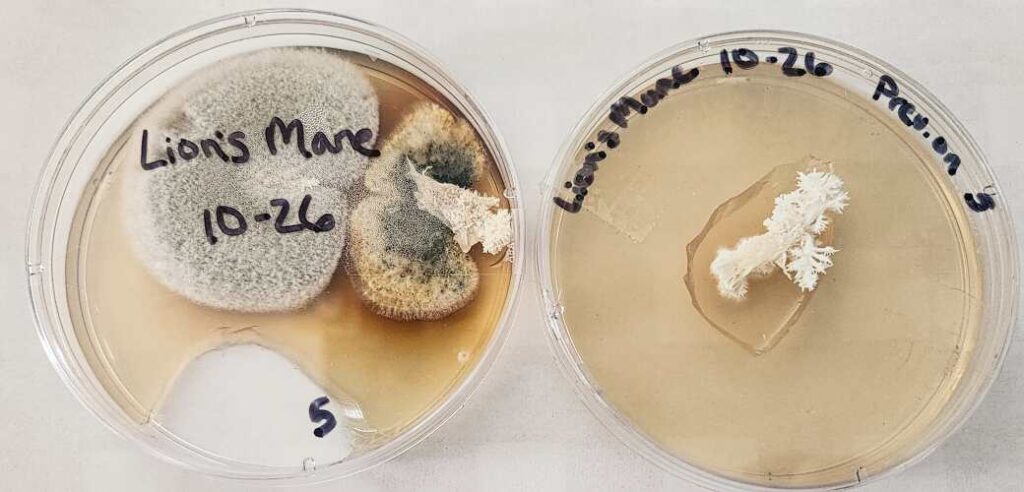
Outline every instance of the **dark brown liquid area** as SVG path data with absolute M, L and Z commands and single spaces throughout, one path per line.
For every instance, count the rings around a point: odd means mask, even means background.
M 474 301 L 465 308 L 439 321 L 400 322 L 382 318 L 364 308 L 340 264 L 328 289 L 309 307 L 288 313 L 254 314 L 223 311 L 196 305 L 166 289 L 152 277 L 134 255 L 121 218 L 121 181 L 129 166 L 137 166 L 140 129 L 131 127 L 104 159 L 77 214 L 69 250 L 68 296 L 80 344 L 94 371 L 116 402 L 139 424 L 159 418 L 159 410 L 176 378 L 193 359 L 215 348 L 238 344 L 258 344 L 282 355 L 338 400 L 351 399 L 358 403 L 365 419 L 361 429 L 362 445 L 371 446 L 402 431 L 444 399 L 477 362 L 491 340 L 506 303 L 513 266 L 498 256 L 482 254 L 477 246 L 472 254 L 480 270 L 480 289 Z M 386 141 L 394 126 L 419 101 L 432 101 L 455 112 L 443 97 L 423 82 L 393 66 L 353 54 L 348 59 L 361 66 L 377 92 L 380 103 L 379 142 Z M 493 161 L 475 189 L 481 193 L 502 198 L 502 206 L 508 208 L 501 176 Z

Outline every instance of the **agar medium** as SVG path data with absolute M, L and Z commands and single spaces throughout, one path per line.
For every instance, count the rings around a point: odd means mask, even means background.
M 673 472 L 714 490 L 831 489 L 858 485 L 899 470 L 922 458 L 965 420 L 995 377 L 1013 323 L 1017 285 L 1015 240 L 1003 197 L 975 143 L 936 98 L 896 69 L 852 47 L 808 35 L 757 30 L 719 35 L 676 46 L 652 58 L 598 100 L 567 140 L 548 181 L 537 247 L 539 274 L 551 341 L 562 367 L 594 414 L 637 452 Z
M 436 429 L 464 404 L 492 362 L 507 332 L 521 274 L 522 222 L 515 177 L 500 138 L 461 86 L 406 40 L 383 28 L 327 12 L 277 10 L 250 12 L 214 19 L 177 33 L 135 56 L 103 83 L 68 124 L 42 176 L 28 240 L 30 286 L 41 338 L 59 373 L 76 396 L 108 426 L 153 453 L 184 467 L 216 476 L 281 483 L 320 481 L 353 474 L 400 454 Z M 411 291 L 419 297 L 414 306 L 395 304 Z

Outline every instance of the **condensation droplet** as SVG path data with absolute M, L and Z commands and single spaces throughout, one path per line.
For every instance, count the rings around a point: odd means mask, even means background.
M 257 24 L 257 20 L 256 16 L 252 15 L 248 16 L 245 16 L 244 19 L 246 26 L 251 27 L 255 26 Z
M 463 351 L 459 351 L 457 355 L 457 359 L 460 364 L 465 364 L 469 359 L 469 352 L 462 350 Z
M 551 307 L 550 318 L 553 320 L 559 320 L 564 312 L 564 308 L 561 304 L 557 304 Z
M 705 40 L 699 40 L 697 44 L 698 48 L 702 53 L 706 53 L 710 51 L 709 41 Z
M 307 472 L 311 472 L 316 470 L 316 462 L 314 458 L 310 457 L 306 457 L 302 462 L 302 466 L 303 470 Z

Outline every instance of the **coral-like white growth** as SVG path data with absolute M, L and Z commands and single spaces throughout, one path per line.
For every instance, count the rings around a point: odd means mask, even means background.
M 408 174 L 415 184 L 416 188 L 414 195 L 419 208 L 429 213 L 441 221 L 453 232 L 455 241 L 464 253 L 469 251 L 475 243 L 481 243 L 484 253 L 497 254 L 511 242 L 512 233 L 510 212 L 506 209 L 491 210 L 501 205 L 498 198 L 479 194 L 475 191 L 452 184 L 439 182 L 419 171 L 410 163 Z
M 848 194 L 843 189 L 843 181 L 836 175 L 828 172 L 814 171 L 806 173 L 798 173 L 797 190 L 776 197 L 772 215 L 764 221 L 766 233 L 741 239 L 734 248 L 720 249 L 711 265 L 711 272 L 718 280 L 718 289 L 722 296 L 737 300 L 744 299 L 748 289 L 748 280 L 751 275 L 762 276 L 770 274 L 777 266 L 805 292 L 815 289 L 819 276 L 832 265 L 832 256 L 838 251 L 830 246 L 819 246 L 817 238 L 828 226 L 827 212 L 842 213 L 848 202 Z

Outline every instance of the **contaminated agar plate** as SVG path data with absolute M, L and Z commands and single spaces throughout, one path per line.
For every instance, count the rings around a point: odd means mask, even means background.
M 901 468 L 923 457 L 966 419 L 997 373 L 1015 317 L 1017 252 L 1005 201 L 975 142 L 936 99 L 903 73 L 859 50 L 813 36 L 774 32 L 738 32 L 685 43 L 656 56 L 598 100 L 569 137 L 546 184 L 538 245 L 539 275 L 552 343 L 563 368 L 597 417 L 637 451 L 674 472 L 715 489 L 836 488 L 859 484 Z
M 395 456 L 426 436 L 461 407 L 490 365 L 507 331 L 521 271 L 522 223 L 515 179 L 502 143 L 465 90 L 409 42 L 377 26 L 331 14 L 303 11 L 260 11 L 215 19 L 172 35 L 128 61 L 92 94 L 61 134 L 41 181 L 28 240 L 28 274 L 40 334 L 57 370 L 76 396 L 108 426 L 168 460 L 215 476 L 280 481 L 310 481 L 348 475 Z

